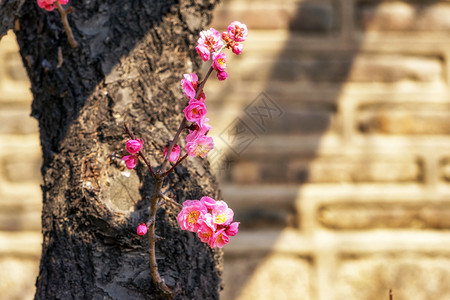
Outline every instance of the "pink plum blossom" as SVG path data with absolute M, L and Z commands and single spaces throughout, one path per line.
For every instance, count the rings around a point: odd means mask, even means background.
M 178 159 L 180 155 L 180 146 L 176 144 L 175 144 L 168 159 L 168 160 L 172 162 L 176 162 Z M 165 158 L 168 152 L 169 147 L 167 145 L 164 149 L 163 154 Z
M 222 81 L 226 79 L 228 76 L 227 72 L 223 71 L 219 71 L 221 72 L 217 72 L 217 76 L 218 80 Z
M 184 74 L 183 77 L 184 77 L 181 81 L 182 88 L 185 95 L 190 99 L 195 99 L 196 94 L 198 91 L 199 82 L 198 81 L 198 76 L 194 73 L 190 73 L 188 74 Z M 203 91 L 202 91 L 196 100 L 198 100 L 204 102 L 206 97 Z
M 189 156 L 194 157 L 199 156 L 203 158 L 207 156 L 208 152 L 214 148 L 213 138 L 206 136 L 202 135 L 198 137 L 198 138 L 191 142 L 186 143 L 186 149 Z
M 130 169 L 136 168 L 135 167 L 137 163 L 137 157 L 134 155 L 128 155 L 123 157 L 122 158 L 122 159 L 125 163 L 127 168 Z
M 222 228 L 214 233 L 213 237 L 210 240 L 210 244 L 209 242 L 210 247 L 217 247 L 221 248 L 225 245 L 229 243 L 229 238 L 225 231 L 225 228 Z
M 215 52 L 219 50 L 224 44 L 221 38 L 221 33 L 216 30 L 213 28 L 208 29 L 210 30 L 202 31 L 200 34 L 200 38 L 198 39 L 196 49 L 202 59 L 202 60 L 207 61 L 210 59 L 210 54 Z
M 201 225 L 201 221 L 205 218 L 205 214 L 207 213 L 207 208 L 198 200 L 187 200 L 183 202 L 183 207 L 181 211 L 177 216 L 177 220 L 182 230 L 187 230 L 193 232 L 197 232 Z
M 233 219 L 234 215 L 234 213 L 232 209 L 228 208 L 228 206 L 225 201 L 219 200 L 221 201 L 216 201 L 211 213 L 213 218 L 214 223 L 220 225 L 227 225 L 231 223 Z
M 137 230 L 137 234 L 140 235 L 144 235 L 146 234 L 148 229 L 146 225 L 147 224 L 142 223 L 138 225 Z
M 211 215 L 207 213 L 206 215 L 205 213 L 205 218 L 200 221 L 200 226 L 197 232 L 197 234 L 201 241 L 209 244 L 216 230 L 216 225 L 213 223 Z
M 212 127 L 208 124 L 206 123 L 210 120 L 208 118 L 204 118 L 202 123 L 199 125 L 197 130 L 190 131 L 190 132 L 186 137 L 186 143 L 195 141 L 198 137 L 205 135 L 209 132 Z
M 225 231 L 227 235 L 231 236 L 235 236 L 237 234 L 238 230 L 238 229 L 240 222 L 233 222 L 227 226 Z
M 143 140 L 139 139 L 129 139 L 126 143 L 126 149 L 130 154 L 134 154 L 140 151 L 142 147 L 143 143 Z
M 233 40 L 237 42 L 241 42 L 245 41 L 245 40 L 248 35 L 248 30 L 246 25 L 241 23 L 237 21 L 235 21 L 231 23 L 230 24 L 227 28 L 229 34 L 232 38 Z
M 199 200 L 186 200 L 183 204 L 183 208 L 177 217 L 177 220 L 180 225 L 181 229 L 196 232 L 201 241 L 206 243 L 211 247 L 217 247 L 221 248 L 225 245 L 229 243 L 229 236 L 233 236 L 237 234 L 240 222 L 232 222 L 234 213 L 227 205 L 224 201 L 217 201 L 208 196 L 204 196 Z
M 210 50 L 206 46 L 202 44 L 198 44 L 195 49 L 203 61 L 208 61 L 210 57 Z
M 196 92 L 198 83 L 198 77 L 195 73 L 191 73 L 189 74 L 185 74 L 183 75 L 184 79 L 181 80 L 181 84 L 185 95 L 190 99 L 194 99 L 195 97 Z
M 217 71 L 224 71 L 226 67 L 226 57 L 225 53 L 221 53 L 217 54 L 213 54 L 213 68 Z
M 198 100 L 192 99 L 189 103 L 188 105 L 183 111 L 187 120 L 191 122 L 195 122 L 200 126 L 207 112 L 207 111 L 206 107 L 204 103 Z

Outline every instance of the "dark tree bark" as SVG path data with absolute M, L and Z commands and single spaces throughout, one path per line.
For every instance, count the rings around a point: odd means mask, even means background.
M 32 114 L 39 122 L 41 143 L 43 154 L 43 209 L 42 218 L 43 248 L 35 299 L 162 299 L 163 297 L 151 280 L 147 252 L 147 238 L 136 235 L 136 226 L 148 218 L 148 199 L 154 189 L 154 181 L 142 163 L 126 177 L 113 154 L 121 155 L 127 138 L 122 126 L 126 122 L 133 133 L 145 141 L 144 151 L 154 165 L 161 163 L 164 144 L 172 138 L 182 118 L 182 110 L 186 100 L 182 95 L 180 86 L 181 74 L 199 70 L 200 62 L 193 48 L 200 30 L 207 28 L 216 0 L 183 0 L 179 1 L 147 0 L 70 0 L 75 11 L 68 18 L 79 47 L 74 49 L 69 46 L 58 11 L 49 12 L 39 9 L 34 0 L 23 3 L 15 28 L 21 54 L 32 84 L 33 95 Z M 178 210 L 174 205 L 165 205 L 157 213 L 156 233 L 165 239 L 157 242 L 156 251 L 159 272 L 167 285 L 175 292 L 175 299 L 218 299 L 221 273 L 221 252 L 211 249 L 190 232 L 181 231 L 176 221 Z M 163 190 L 171 193 L 178 202 L 208 195 L 217 199 L 219 194 L 217 185 L 205 159 L 186 159 L 164 182 Z

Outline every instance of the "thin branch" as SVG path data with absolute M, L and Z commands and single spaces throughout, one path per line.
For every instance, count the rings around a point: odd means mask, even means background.
M 168 163 L 168 158 L 169 158 L 172 151 L 182 131 L 183 130 L 187 128 L 186 125 L 186 118 L 184 117 L 180 124 L 180 125 L 174 137 L 169 146 L 169 148 L 166 156 L 158 172 L 160 175 L 163 174 L 162 177 L 165 177 L 167 172 L 163 172 L 166 167 Z
M 165 177 L 166 176 L 175 170 L 175 169 L 183 160 L 187 158 L 188 154 L 185 154 L 182 158 L 177 161 L 169 170 L 162 174 L 162 177 Z
M 160 191 L 160 194 L 159 194 L 161 198 L 162 198 L 166 201 L 170 202 L 180 208 L 182 208 L 184 207 L 173 199 L 165 195 Z
M 58 1 L 55 1 L 54 4 L 58 10 L 61 16 L 62 21 L 64 28 L 66 32 L 69 43 L 72 48 L 77 48 L 78 46 L 78 44 L 74 38 L 73 34 L 67 19 L 67 12 L 66 12 Z

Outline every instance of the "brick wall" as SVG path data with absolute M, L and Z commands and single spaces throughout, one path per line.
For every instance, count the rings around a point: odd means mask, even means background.
M 393 290 L 394 299 L 450 299 L 450 240 L 448 233 L 450 226 L 450 139 L 449 68 L 450 40 L 450 1 L 305 0 L 301 1 L 224 1 L 216 12 L 213 26 L 224 28 L 230 21 L 239 20 L 248 25 L 250 32 L 242 57 L 229 57 L 230 82 L 208 84 L 212 124 L 221 155 L 212 161 L 221 179 L 224 198 L 236 209 L 236 218 L 241 221 L 242 230 L 225 251 L 225 288 L 222 299 L 364 299 L 371 300 L 388 299 L 389 289 Z
M 0 300 L 21 299 L 32 299 L 34 295 L 34 285 L 38 271 L 38 267 L 42 240 L 41 233 L 41 190 L 39 185 L 41 181 L 40 174 L 41 156 L 39 142 L 37 121 L 29 116 L 32 97 L 29 82 L 18 53 L 18 46 L 14 36 L 11 31 L 7 36 L 3 37 L 0 43 L 0 167 Z
M 373 300 L 388 299 L 388 291 L 392 288 L 395 300 L 450 299 L 450 263 L 450 135 L 449 72 L 450 36 L 450 1 L 303 0 L 267 1 L 226 1 L 217 9 L 213 27 L 224 29 L 230 21 L 239 20 L 248 25 L 251 34 L 244 44 L 244 54 L 228 58 L 229 80 L 224 82 L 210 81 L 207 86 L 208 106 L 217 148 L 209 158 L 222 183 L 223 196 L 236 211 L 236 217 L 241 223 L 241 230 L 226 249 L 224 300 L 252 299 Z M 0 299 L 32 299 L 40 250 L 40 153 L 36 121 L 29 117 L 31 97 L 13 36 L 7 36 L 0 46 L 0 173 Z

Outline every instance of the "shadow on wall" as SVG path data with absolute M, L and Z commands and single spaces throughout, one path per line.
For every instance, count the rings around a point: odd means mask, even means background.
M 241 232 L 232 240 L 229 248 L 225 250 L 225 288 L 222 295 L 224 299 L 301 299 L 316 299 L 314 271 L 313 266 L 315 258 L 310 248 L 295 232 L 305 233 L 309 230 L 304 222 L 300 194 L 302 184 L 316 180 L 320 174 L 309 174 L 309 163 L 316 157 L 323 139 L 329 135 L 338 136 L 343 128 L 336 114 L 342 86 L 349 75 L 354 58 L 358 50 L 348 32 L 351 21 L 342 19 L 351 17 L 332 1 L 310 1 L 281 3 L 255 2 L 247 1 L 246 3 L 226 2 L 216 13 L 213 26 L 224 29 L 229 21 L 238 20 L 249 25 L 249 38 L 244 44 L 244 52 L 241 57 L 230 58 L 230 85 L 220 89 L 220 101 L 214 109 L 220 110 L 219 133 L 215 141 L 226 149 L 218 171 L 221 178 L 224 197 L 236 211 L 236 217 L 241 223 Z
M 374 146 L 369 138 L 354 151 L 348 151 L 357 136 L 371 134 L 422 134 L 425 129 L 420 126 L 409 126 L 401 132 L 392 132 L 391 128 L 405 128 L 406 124 L 417 124 L 415 118 L 411 123 L 398 118 L 394 111 L 386 122 L 378 118 L 377 110 L 372 107 L 364 115 L 364 107 L 357 102 L 360 96 L 387 103 L 386 111 L 392 110 L 387 97 L 406 91 L 398 89 L 398 83 L 417 81 L 424 85 L 442 79 L 437 67 L 425 61 L 426 68 L 409 68 L 424 62 L 410 54 L 399 53 L 399 48 L 380 50 L 382 46 L 372 45 L 366 46 L 366 37 L 373 31 L 393 30 L 398 32 L 420 30 L 426 31 L 436 27 L 431 11 L 436 0 L 418 5 L 398 2 L 307 0 L 281 3 L 247 1 L 243 2 L 229 1 L 217 9 L 212 27 L 222 30 L 234 19 L 248 25 L 249 33 L 242 55 L 230 57 L 227 64 L 230 76 L 228 82 L 217 84 L 210 82 L 207 93 L 211 103 L 209 107 L 217 147 L 209 159 L 220 177 L 224 198 L 235 211 L 235 219 L 241 222 L 241 230 L 225 250 L 225 285 L 222 299 L 333 299 L 333 291 L 322 291 L 319 287 L 330 281 L 333 266 L 329 266 L 327 275 L 322 274 L 320 257 L 321 250 L 313 237 L 319 225 L 315 219 L 320 217 L 311 197 L 304 197 L 304 184 L 389 182 L 394 183 L 421 182 L 420 165 L 404 167 L 410 156 L 388 158 L 374 155 Z M 401 149 L 411 148 L 411 141 L 407 138 Z M 380 294 L 374 293 L 371 299 L 387 294 L 381 289 Z M 401 112 L 410 113 L 407 106 L 400 106 Z M 355 110 L 362 108 L 363 114 L 356 116 Z M 412 155 L 413 164 L 417 163 L 417 155 Z M 381 280 L 387 291 L 389 282 Z M 394 170 L 379 173 L 380 168 Z M 380 227 L 389 228 L 384 222 Z

